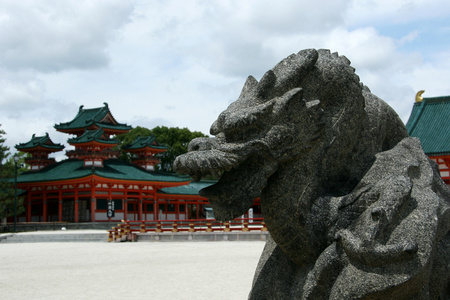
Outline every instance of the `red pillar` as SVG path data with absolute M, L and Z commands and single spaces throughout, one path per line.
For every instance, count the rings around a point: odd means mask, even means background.
M 75 185 L 75 189 L 74 210 L 74 222 L 79 222 L 79 211 L 78 194 L 78 187 L 79 186 Z
M 59 191 L 58 196 L 58 218 L 59 222 L 62 222 L 62 205 L 63 201 L 62 196 L 62 188 L 60 185 L 58 188 Z
M 92 197 L 94 198 L 91 198 L 91 222 L 95 222 L 96 221 L 95 217 L 96 203 L 96 198 Z
M 93 178 L 92 177 L 91 184 L 91 222 L 95 222 L 96 205 L 95 188 L 96 183 L 95 182 Z
M 31 222 L 31 211 L 32 205 L 31 190 L 28 190 L 27 200 L 26 213 L 26 222 Z
M 48 217 L 48 213 L 47 211 L 48 207 L 47 202 L 47 191 L 45 190 L 43 194 L 43 222 L 47 222 Z
M 153 203 L 154 220 L 158 220 L 158 215 L 159 211 L 158 204 L 157 196 L 155 187 L 153 186 L 152 185 L 153 191 L 153 201 L 154 205 Z
M 123 203 L 124 217 L 124 221 L 127 221 L 128 219 L 128 209 L 127 202 L 128 194 L 127 196 L 128 186 L 124 185 L 124 196 Z
M 142 195 L 142 186 L 139 186 L 139 190 L 138 203 L 138 220 L 143 220 L 142 214 L 143 210 Z

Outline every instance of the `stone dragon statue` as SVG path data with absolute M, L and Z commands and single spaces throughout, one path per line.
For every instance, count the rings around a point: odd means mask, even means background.
M 215 138 L 199 138 L 190 142 L 189 152 L 175 159 L 174 170 L 198 180 L 207 173 L 220 177 L 217 183 L 200 191 L 200 195 L 209 199 L 217 220 L 231 220 L 245 213 L 252 205 L 255 198 L 260 197 L 263 216 L 270 234 L 256 271 L 249 299 L 449 299 L 450 265 L 450 191 L 441 179 L 437 168 L 423 153 L 419 140 L 409 137 L 403 124 L 395 112 L 361 83 L 347 58 L 326 50 L 307 49 L 287 57 L 266 73 L 259 81 L 249 76 L 238 99 L 222 112 L 210 129 Z

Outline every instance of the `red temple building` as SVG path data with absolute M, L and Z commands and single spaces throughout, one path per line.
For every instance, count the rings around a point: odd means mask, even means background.
M 17 187 L 23 191 L 25 213 L 18 218 L 18 222 L 87 222 L 132 220 L 168 220 L 205 218 L 210 209 L 206 198 L 200 197 L 197 191 L 214 183 L 211 181 L 191 182 L 191 178 L 169 173 L 155 171 L 154 165 L 159 162 L 155 155 L 167 150 L 166 146 L 157 144 L 155 137 L 139 137 L 130 145 L 122 149 L 132 154 L 132 163 L 121 160 L 117 148 L 119 141 L 113 137 L 117 134 L 125 133 L 133 128 L 129 125 L 116 122 L 106 103 L 102 108 L 84 109 L 82 105 L 72 121 L 55 125 L 57 131 L 73 135 L 67 141 L 74 149 L 66 151 L 67 159 L 58 162 L 47 156 L 51 153 L 63 150 L 64 146 L 53 143 L 48 135 L 38 137 L 33 135 L 30 141 L 16 145 L 16 149 L 31 154 L 27 161 L 31 169 L 18 177 Z
M 415 102 L 410 116 L 406 126 L 410 136 L 419 138 L 421 142 L 424 151 L 427 156 L 438 164 L 441 176 L 446 184 L 450 186 L 450 96 L 424 98 L 420 96 L 425 92 L 420 90 L 416 96 L 416 102 Z

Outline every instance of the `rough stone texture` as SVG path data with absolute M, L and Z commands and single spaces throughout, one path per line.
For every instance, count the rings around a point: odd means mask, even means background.
M 408 137 L 405 127 L 394 111 L 360 82 L 348 59 L 326 50 L 307 49 L 288 57 L 267 72 L 259 82 L 250 76 L 246 82 L 239 98 L 221 113 L 211 128 L 211 133 L 217 137 L 194 139 L 189 146 L 190 152 L 177 158 L 173 167 L 180 173 L 189 174 L 196 180 L 209 173 L 220 176 L 218 183 L 201 191 L 201 195 L 209 198 L 217 220 L 229 220 L 241 215 L 251 207 L 254 198 L 261 197 L 262 210 L 270 235 L 256 271 L 249 299 L 448 299 L 450 292 L 450 191 L 442 181 L 435 165 L 425 156 L 418 140 Z

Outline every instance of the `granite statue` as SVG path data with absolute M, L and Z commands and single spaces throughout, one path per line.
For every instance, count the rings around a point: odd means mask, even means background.
M 242 215 L 251 207 L 255 198 L 260 197 L 263 215 L 270 234 L 256 271 L 249 299 L 448 299 L 450 291 L 450 190 L 441 179 L 436 165 L 424 154 L 419 140 L 409 137 L 404 125 L 392 108 L 363 85 L 346 57 L 324 50 L 306 49 L 284 59 L 264 75 L 259 82 L 251 75 L 246 81 L 239 98 L 217 117 L 209 132 L 216 137 L 194 139 L 189 145 L 189 152 L 176 158 L 173 169 L 196 180 L 210 173 L 220 178 L 217 183 L 200 191 L 200 195 L 209 198 L 216 219 L 226 221 Z

